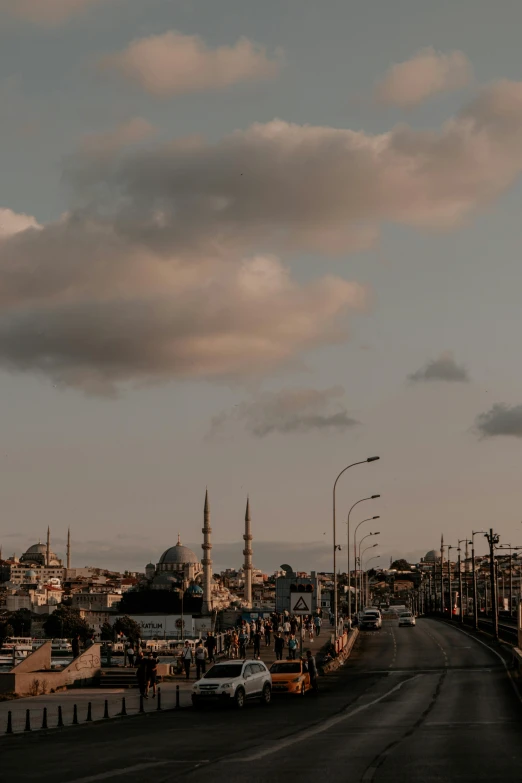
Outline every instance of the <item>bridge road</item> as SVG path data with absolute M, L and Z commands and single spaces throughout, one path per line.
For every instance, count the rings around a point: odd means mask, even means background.
M 502 663 L 493 652 L 451 626 L 422 618 L 415 628 L 398 628 L 396 622 L 386 621 L 382 631 L 361 634 L 361 642 L 347 665 L 321 682 L 322 691 L 317 697 L 278 699 L 268 708 L 250 704 L 243 712 L 185 710 L 112 723 L 75 727 L 56 734 L 19 736 L 0 740 L 0 775 L 2 782 L 37 781 L 41 783 L 94 783 L 105 780 L 116 783 L 164 783 L 182 778 L 194 783 L 213 781 L 264 783 L 289 779 L 316 783 L 318 774 L 342 781 L 373 781 L 391 783 L 501 782 L 522 780 L 522 707 Z

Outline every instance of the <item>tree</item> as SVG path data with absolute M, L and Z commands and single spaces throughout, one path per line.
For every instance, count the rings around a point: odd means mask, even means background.
M 101 628 L 101 639 L 104 641 L 114 641 L 115 632 L 114 631 L 114 627 L 107 622 L 105 622 Z
M 14 633 L 8 635 L 21 636 L 31 636 L 31 630 L 32 614 L 30 610 L 26 609 L 21 609 L 11 613 L 8 617 L 8 622 L 10 626 L 12 626 Z
M 113 626 L 113 630 L 115 634 L 122 633 L 126 637 L 136 643 L 141 636 L 141 630 L 139 624 L 133 620 L 128 616 L 126 615 L 117 619 Z
M 48 638 L 71 638 L 77 635 L 84 641 L 89 637 L 92 632 L 87 622 L 82 618 L 78 609 L 74 609 L 67 607 L 60 607 L 50 614 L 44 625 L 44 629 L 45 633 Z
M 398 559 L 391 564 L 390 568 L 393 569 L 400 571 L 411 571 L 411 567 L 409 563 L 404 559 Z

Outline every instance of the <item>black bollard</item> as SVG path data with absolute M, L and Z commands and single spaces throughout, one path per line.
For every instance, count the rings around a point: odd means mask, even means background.
M 143 695 L 140 694 L 139 711 L 141 713 L 145 712 L 144 711 L 144 699 Z
M 25 727 L 24 731 L 31 731 L 30 711 L 30 709 L 26 709 L 26 718 Z
M 122 697 L 122 705 L 121 714 L 122 716 L 126 716 L 127 715 L 126 708 L 126 704 L 125 697 Z
M 62 708 L 61 706 L 58 706 L 58 720 L 57 727 L 63 727 L 64 725 L 63 721 Z
M 74 704 L 73 709 L 73 716 L 72 725 L 78 725 L 78 715 L 77 706 L 78 705 Z
M 92 705 L 90 701 L 88 704 L 86 722 L 92 722 Z
M 108 701 L 106 698 L 105 703 L 104 716 L 104 719 L 108 719 L 109 717 Z
M 12 717 L 12 712 L 8 711 L 7 723 L 6 734 L 13 734 Z
M 180 707 L 180 692 L 179 685 L 176 685 L 176 706 L 175 704 L 176 709 L 179 709 Z
M 161 710 L 161 689 L 162 688 L 158 687 L 157 692 L 157 710 Z
M 43 708 L 42 727 L 40 728 L 45 729 L 49 728 L 48 727 L 47 714 L 47 708 L 45 707 Z

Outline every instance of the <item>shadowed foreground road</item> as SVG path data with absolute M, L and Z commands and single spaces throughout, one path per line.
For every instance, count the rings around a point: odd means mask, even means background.
M 340 781 L 373 781 L 391 783 L 465 781 L 509 782 L 522 780 L 522 707 L 500 658 L 491 650 L 453 627 L 422 618 L 415 628 L 401 628 L 389 620 L 381 632 L 362 634 L 360 644 L 348 664 L 336 674 L 323 679 L 320 696 L 277 700 L 268 708 L 250 705 L 242 712 L 216 710 L 158 714 L 120 722 L 83 726 L 58 733 L 7 738 L 0 741 L 0 778 L 2 782 L 38 781 L 42 783 L 93 783 L 104 780 L 115 783 L 167 782 L 182 777 L 191 783 L 298 780 L 302 783 L 317 783 L 318 774 Z

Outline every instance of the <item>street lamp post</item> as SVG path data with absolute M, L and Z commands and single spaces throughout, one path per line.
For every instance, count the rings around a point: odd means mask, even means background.
M 379 519 L 381 516 L 377 515 L 370 518 L 367 518 L 361 521 L 356 527 L 354 533 L 354 555 L 356 558 L 357 552 L 357 546 L 356 539 L 357 531 L 361 525 L 368 521 Z M 358 573 L 356 568 L 355 579 L 355 607 L 356 613 L 358 610 L 358 594 L 357 575 Z M 360 550 L 359 552 L 359 567 L 360 565 Z
M 453 618 L 453 612 L 452 591 L 452 577 L 451 564 L 450 553 L 451 549 L 456 549 L 457 547 L 448 544 L 448 571 L 449 593 L 449 619 L 452 620 Z
M 458 567 L 459 589 L 459 620 L 462 625 L 464 621 L 463 609 L 462 594 L 462 582 L 461 559 L 461 543 L 465 543 L 467 547 L 469 540 L 467 539 L 458 540 Z M 466 611 L 467 613 L 467 606 Z
M 478 630 L 478 599 L 477 580 L 475 564 L 475 559 L 474 536 L 478 534 L 486 534 L 486 531 L 472 531 L 472 576 L 473 580 L 472 582 L 473 604 L 474 630 Z
M 351 590 L 350 567 L 350 516 L 353 509 L 361 502 L 372 499 L 380 498 L 380 494 L 376 494 L 362 499 L 353 504 L 350 509 L 347 516 L 347 568 L 348 590 L 349 599 L 348 601 L 350 626 L 352 613 L 351 608 Z M 356 553 L 354 550 L 354 561 L 356 560 Z M 356 564 L 354 562 L 354 571 Z
M 491 599 L 492 613 L 494 637 L 497 642 L 499 638 L 498 629 L 498 618 L 497 595 L 496 584 L 495 561 L 494 550 L 499 541 L 499 535 L 494 533 L 492 528 L 486 535 L 490 550 L 490 569 L 491 591 Z
M 333 567 L 334 589 L 334 610 L 335 632 L 337 638 L 338 626 L 338 599 L 336 570 L 336 556 L 337 552 L 336 533 L 336 486 L 339 479 L 348 469 L 357 465 L 367 462 L 373 462 L 380 459 L 378 456 L 374 456 L 347 466 L 340 472 L 335 480 L 333 487 Z
M 363 559 L 365 552 L 378 546 L 376 542 L 374 545 L 370 545 L 363 550 L 360 557 L 361 569 L 361 590 L 362 600 L 361 602 L 363 605 L 367 603 L 366 593 L 366 589 L 365 585 L 366 583 L 364 570 Z
M 360 609 L 364 608 L 363 607 L 364 593 L 364 578 L 363 563 L 362 558 L 365 552 L 369 549 L 377 546 L 377 543 L 370 545 L 363 550 L 361 555 L 361 546 L 363 541 L 367 538 L 374 535 L 379 535 L 379 531 L 375 531 L 377 532 L 372 532 L 363 537 L 359 543 L 359 563 L 360 567 L 359 578 L 359 597 Z
M 367 601 L 365 602 L 369 603 L 369 575 L 367 571 L 366 578 L 366 579 Z M 368 559 L 366 566 L 373 560 L 375 559 L 379 559 L 381 555 L 377 555 Z

